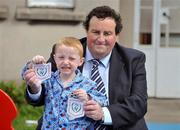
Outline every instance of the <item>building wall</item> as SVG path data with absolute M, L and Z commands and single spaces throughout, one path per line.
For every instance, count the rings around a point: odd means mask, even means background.
M 26 20 L 17 20 L 15 17 L 16 7 L 26 7 L 26 0 L 0 0 L 0 6 L 4 5 L 8 7 L 9 11 L 8 16 L 5 20 L 0 20 L 0 80 L 20 80 L 20 71 L 23 65 L 35 55 L 38 54 L 43 55 L 47 59 L 51 51 L 52 44 L 56 42 L 60 37 L 67 36 L 74 36 L 78 38 L 85 36 L 85 32 L 82 26 L 82 22 L 75 23 L 73 22 L 53 22 L 43 21 L 45 22 L 37 21 L 34 22 Z M 82 12 L 87 13 L 93 8 L 100 5 L 108 5 L 112 7 L 116 10 L 120 10 L 120 0 L 76 0 L 75 6 L 75 10 Z
M 133 45 L 133 30 L 134 26 L 133 28 L 134 22 L 134 6 L 135 0 L 120 0 L 120 12 L 122 19 L 123 29 L 119 37 L 119 39 L 120 43 L 127 47 L 132 47 Z

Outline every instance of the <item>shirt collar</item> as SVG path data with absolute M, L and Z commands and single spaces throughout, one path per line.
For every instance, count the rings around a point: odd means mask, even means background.
M 107 67 L 109 62 L 112 51 L 107 55 L 107 56 L 101 59 L 100 60 L 104 67 Z M 89 62 L 93 59 L 94 59 L 91 53 L 88 48 L 87 46 L 86 48 L 85 61 L 88 62 Z
M 71 82 L 74 83 L 80 82 L 84 79 L 82 75 L 82 74 L 78 68 L 76 71 L 76 75 L 73 81 Z M 60 75 L 60 71 L 58 70 L 56 71 L 51 75 L 53 76 L 57 79 L 59 79 Z M 60 79 L 60 81 L 61 81 L 61 80 Z

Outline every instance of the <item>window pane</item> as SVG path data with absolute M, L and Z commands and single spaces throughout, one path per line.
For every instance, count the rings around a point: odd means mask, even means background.
M 152 43 L 152 39 L 151 41 L 152 37 L 152 7 L 153 1 L 151 0 L 146 1 L 148 0 L 143 1 L 143 0 L 141 2 L 141 7 L 140 22 L 140 44 L 145 45 L 151 45 Z

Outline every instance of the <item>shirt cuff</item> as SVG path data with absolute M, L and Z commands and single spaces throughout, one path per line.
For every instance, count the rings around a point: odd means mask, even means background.
M 108 125 L 112 125 L 112 120 L 109 110 L 108 111 L 107 107 L 102 107 L 102 108 L 104 115 L 104 123 L 102 124 Z
M 30 98 L 34 101 L 38 100 L 41 94 L 42 88 L 41 86 L 39 92 L 34 94 L 30 93 L 30 91 L 29 91 L 27 87 L 27 90 L 28 94 Z

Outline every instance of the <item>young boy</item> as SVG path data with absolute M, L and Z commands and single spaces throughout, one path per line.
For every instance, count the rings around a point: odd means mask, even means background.
M 78 99 L 84 103 L 89 100 L 92 99 L 96 101 L 101 105 L 103 106 L 107 105 L 107 100 L 104 94 L 101 93 L 96 90 L 96 83 L 88 78 L 84 77 L 78 69 L 78 67 L 82 65 L 84 60 L 83 55 L 83 48 L 79 40 L 75 38 L 71 37 L 66 37 L 62 39 L 54 46 L 55 53 L 54 54 L 54 60 L 56 64 L 58 70 L 56 72 L 52 73 L 51 78 L 48 79 L 44 81 L 40 87 L 45 87 L 45 106 L 44 110 L 43 119 L 42 130 L 57 130 L 61 129 L 74 130 L 81 130 L 85 129 L 90 125 L 92 120 L 85 116 L 73 119 L 72 120 L 69 114 L 68 116 L 67 109 L 68 103 L 67 103 L 70 96 L 75 95 Z M 40 64 L 45 63 L 45 60 L 43 56 L 38 55 L 34 57 L 33 56 L 32 63 L 35 64 Z M 37 82 L 41 82 L 38 80 L 37 78 Z

